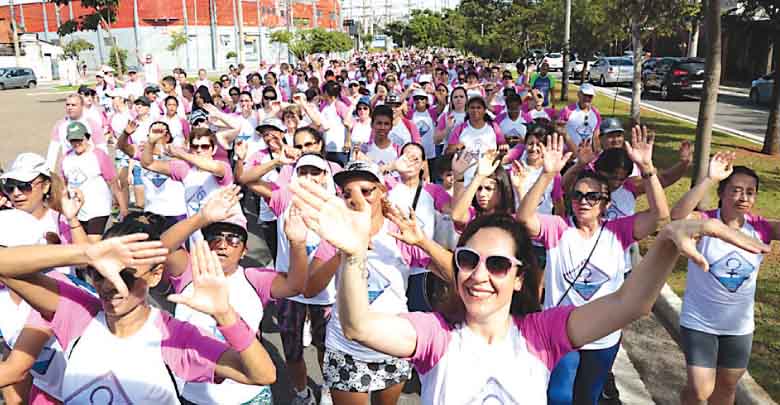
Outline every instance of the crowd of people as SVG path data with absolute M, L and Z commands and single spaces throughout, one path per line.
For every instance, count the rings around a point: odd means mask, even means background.
M 182 68 L 162 73 L 149 55 L 123 77 L 107 67 L 96 73 L 97 83 L 65 97 L 65 117 L 53 124 L 47 156 L 21 152 L 0 176 L 0 330 L 6 355 L 0 365 L 0 387 L 6 404 L 119 404 L 272 404 L 277 367 L 262 342 L 261 322 L 271 306 L 280 333 L 293 404 L 396 404 L 407 381 L 419 377 L 422 404 L 594 404 L 618 396 L 611 375 L 624 326 L 648 313 L 680 255 L 688 257 L 688 276 L 680 324 L 688 378 L 680 397 L 683 404 L 733 403 L 737 383 L 747 368 L 751 350 L 757 273 L 771 241 L 780 239 L 780 222 L 753 213 L 760 178 L 728 151 L 713 155 L 707 176 L 671 207 L 664 190 L 689 173 L 693 148 L 686 141 L 679 146 L 679 161 L 667 169 L 654 166 L 654 133 L 645 127 L 628 127 L 616 117 L 602 117 L 593 102 L 596 92 L 591 84 L 580 85 L 574 102 L 556 109 L 555 82 L 544 63 L 538 73 L 442 52 L 396 51 L 385 53 L 355 53 L 345 60 L 310 57 L 296 65 L 233 66 L 213 82 L 202 68 L 193 81 Z M 264 268 L 247 266 L 250 232 L 262 239 L 270 258 Z M 315 346 L 324 385 L 312 386 L 303 354 L 305 346 Z M 718 208 L 698 212 L 697 207 L 713 186 L 717 188 Z M 655 236 L 642 256 L 637 243 Z M 639 212 L 636 201 L 645 194 L 648 208 Z

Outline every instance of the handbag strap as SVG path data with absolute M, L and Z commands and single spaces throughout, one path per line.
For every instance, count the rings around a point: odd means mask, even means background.
M 556 307 L 560 306 L 560 305 L 564 299 L 568 294 L 573 287 L 576 281 L 580 276 L 589 262 L 597 246 L 599 241 L 606 222 L 603 222 L 601 226 L 596 240 L 591 250 L 583 264 L 582 264 L 575 277 L 570 280 L 567 288 L 558 301 L 555 306 Z

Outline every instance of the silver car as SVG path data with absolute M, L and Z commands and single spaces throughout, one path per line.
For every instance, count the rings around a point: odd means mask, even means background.
M 772 95 L 775 73 L 771 73 L 752 81 L 750 92 L 750 101 L 754 104 L 758 105 L 770 102 Z
M 32 69 L 28 68 L 19 68 L 11 67 L 9 68 L 0 68 L 0 90 L 10 88 L 21 87 L 34 88 L 37 84 L 37 79 Z
M 621 57 L 601 57 L 593 65 L 589 67 L 588 78 L 590 82 L 595 82 L 602 86 L 609 84 L 631 83 L 633 79 L 633 64 L 631 58 Z

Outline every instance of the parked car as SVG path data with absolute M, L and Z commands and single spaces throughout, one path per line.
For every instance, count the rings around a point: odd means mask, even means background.
M 598 59 L 589 69 L 588 76 L 589 81 L 596 82 L 601 86 L 605 86 L 609 84 L 631 83 L 633 79 L 633 64 L 630 58 L 622 57 L 603 57 Z
M 676 57 L 666 57 L 658 60 L 645 71 L 642 85 L 643 93 L 658 92 L 661 98 L 665 100 L 675 99 L 685 94 L 699 94 L 703 88 L 705 63 L 704 59 L 700 58 Z
M 34 88 L 37 84 L 37 79 L 33 70 L 29 68 L 0 68 L 0 90 L 18 87 Z
M 750 92 L 750 100 L 752 103 L 757 105 L 765 103 L 769 103 L 772 97 L 772 93 L 774 84 L 774 78 L 776 74 L 773 72 L 752 81 Z
M 550 53 L 546 54 L 542 60 L 540 61 L 539 66 L 545 62 L 548 64 L 550 71 L 555 71 L 563 69 L 563 54 L 555 52 L 556 53 Z
M 570 72 L 573 74 L 582 72 L 582 71 L 584 67 L 584 62 L 580 60 L 576 57 L 575 57 L 569 62 L 570 66 Z

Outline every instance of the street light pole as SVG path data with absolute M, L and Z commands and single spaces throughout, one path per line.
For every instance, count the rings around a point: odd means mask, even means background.
M 14 6 L 14 1 L 10 0 L 9 4 L 13 41 L 13 45 L 15 57 L 16 67 L 21 67 L 21 61 L 20 48 L 17 27 Z
M 569 66 L 570 62 L 570 52 L 571 18 L 571 0 L 565 0 L 565 22 L 564 39 L 563 62 L 561 101 L 566 101 L 568 96 L 569 74 L 570 70 Z

